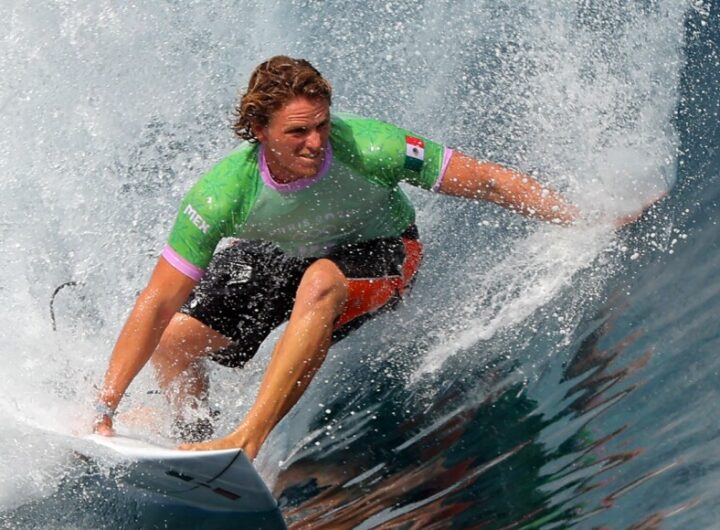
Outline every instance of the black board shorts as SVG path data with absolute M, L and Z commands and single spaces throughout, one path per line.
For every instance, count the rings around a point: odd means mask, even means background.
M 229 367 L 240 367 L 252 358 L 262 343 L 273 330 L 289 318 L 300 281 L 305 271 L 317 258 L 299 258 L 286 255 L 275 244 L 259 241 L 239 240 L 214 255 L 205 274 L 180 310 L 233 341 L 232 345 L 209 354 L 212 360 Z M 348 300 L 345 311 L 336 321 L 332 342 L 340 340 L 381 310 L 393 308 L 410 287 L 422 258 L 422 247 L 414 224 L 397 238 L 380 239 L 337 247 L 325 258 L 333 261 L 348 279 Z

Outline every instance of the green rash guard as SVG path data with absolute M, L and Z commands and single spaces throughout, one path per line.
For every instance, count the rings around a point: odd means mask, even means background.
M 399 186 L 400 180 L 432 191 L 439 187 L 453 150 L 387 123 L 342 113 L 332 115 L 330 136 L 321 170 L 315 176 L 284 184 L 276 182 L 268 170 L 262 145 L 245 142 L 200 179 L 182 201 L 176 221 L 162 255 L 177 270 L 196 280 L 201 278 L 212 257 L 218 242 L 225 237 L 275 242 L 286 254 L 299 257 L 322 257 L 338 245 L 398 236 L 415 221 L 415 210 Z

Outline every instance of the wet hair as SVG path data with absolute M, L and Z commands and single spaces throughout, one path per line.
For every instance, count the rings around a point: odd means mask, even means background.
M 235 119 L 233 126 L 236 135 L 245 140 L 252 142 L 258 141 L 252 130 L 253 125 L 264 127 L 269 123 L 271 115 L 295 97 L 304 97 L 310 99 L 319 99 L 331 104 L 331 87 L 328 81 L 323 78 L 319 71 L 306 60 L 280 55 L 271 58 L 257 66 L 252 73 L 246 90 L 234 110 Z

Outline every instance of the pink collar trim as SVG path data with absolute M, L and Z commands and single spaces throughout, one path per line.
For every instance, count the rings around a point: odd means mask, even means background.
M 332 148 L 329 141 L 325 148 L 324 159 L 323 163 L 317 174 L 311 177 L 302 179 L 287 183 L 281 183 L 274 180 L 267 164 L 264 152 L 264 146 L 260 146 L 258 158 L 259 168 L 262 180 L 269 187 L 279 192 L 295 192 L 309 187 L 319 181 L 328 173 L 332 160 Z

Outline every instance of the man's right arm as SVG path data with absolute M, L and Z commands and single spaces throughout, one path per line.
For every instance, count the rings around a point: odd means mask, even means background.
M 147 286 L 139 296 L 113 350 L 98 401 L 98 419 L 95 431 L 108 435 L 112 433 L 112 416 L 128 386 L 151 357 L 170 321 L 185 301 L 203 274 L 212 257 L 217 244 L 227 231 L 243 221 L 249 204 L 254 196 L 252 185 L 256 180 L 241 177 L 254 168 L 255 150 L 245 149 L 219 162 L 194 185 L 182 201 L 166 245 Z
M 125 391 L 135 377 L 150 358 L 169 322 L 185 301 L 197 282 L 170 265 L 165 258 L 161 256 L 147 285 L 138 298 L 133 309 L 124 326 L 113 350 L 102 388 L 98 399 L 99 409 L 106 408 L 110 411 L 115 411 Z M 101 434 L 112 435 L 112 420 L 110 415 L 100 412 L 94 429 Z

